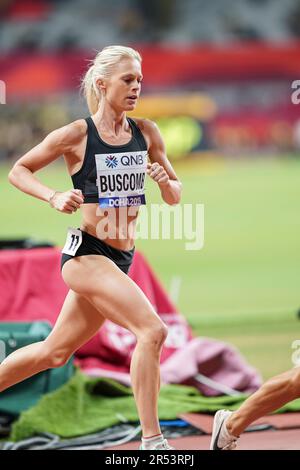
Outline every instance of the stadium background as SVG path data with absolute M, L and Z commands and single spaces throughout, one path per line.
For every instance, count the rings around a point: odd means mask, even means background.
M 109 44 L 131 45 L 143 53 L 143 100 L 134 115 L 152 118 L 159 124 L 165 138 L 169 156 L 183 184 L 183 203 L 203 203 L 205 207 L 205 245 L 201 251 L 185 251 L 184 240 L 138 240 L 137 246 L 145 255 L 197 335 L 219 338 L 237 346 L 251 364 L 257 367 L 265 378 L 292 367 L 292 343 L 299 338 L 299 321 L 296 312 L 300 309 L 299 190 L 300 106 L 292 103 L 292 82 L 300 78 L 300 2 L 296 0 L 281 2 L 277 0 L 215 0 L 208 2 L 201 0 L 165 0 L 155 1 L 115 0 L 111 2 L 91 0 L 6 0 L 0 2 L 0 79 L 6 83 L 6 104 L 0 104 L 1 238 L 30 236 L 63 245 L 67 225 L 78 223 L 79 214 L 70 218 L 53 211 L 43 203 L 21 193 L 8 184 L 7 174 L 13 162 L 55 128 L 89 114 L 84 101 L 79 95 L 80 78 L 96 51 Z M 42 181 L 59 190 L 70 189 L 70 181 L 62 162 L 49 166 L 38 174 Z M 148 201 L 160 202 L 158 188 L 151 182 L 147 182 Z

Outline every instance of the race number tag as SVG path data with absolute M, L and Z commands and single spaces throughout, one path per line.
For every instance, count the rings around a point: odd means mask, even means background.
M 78 249 L 82 242 L 82 234 L 81 230 L 69 227 L 68 229 L 66 242 L 62 251 L 62 253 L 73 256 L 75 255 Z
M 95 154 L 97 177 L 97 183 L 99 198 L 99 204 L 101 208 L 116 207 L 138 206 L 146 204 L 144 189 L 147 165 L 147 151 L 137 151 L 135 152 L 130 152 L 106 154 Z

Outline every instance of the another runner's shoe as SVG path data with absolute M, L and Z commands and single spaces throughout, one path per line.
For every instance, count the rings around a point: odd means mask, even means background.
M 238 437 L 234 436 L 228 432 L 226 425 L 226 421 L 228 417 L 233 413 L 226 410 L 219 410 L 215 415 L 213 425 L 212 437 L 211 439 L 210 450 L 234 450 L 237 446 L 237 441 Z

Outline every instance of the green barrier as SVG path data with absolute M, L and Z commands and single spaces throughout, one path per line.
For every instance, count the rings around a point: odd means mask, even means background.
M 203 129 L 201 123 L 192 117 L 188 116 L 177 116 L 173 117 L 165 117 L 157 119 L 157 124 L 163 136 L 168 154 L 171 160 L 181 158 L 191 153 L 195 149 L 200 147 L 203 137 Z
M 44 394 L 52 391 L 59 387 L 69 380 L 74 373 L 73 356 L 65 365 L 59 368 L 51 369 L 41 372 L 7 389 L 0 393 L 0 413 L 8 413 L 17 416 L 20 412 L 32 407 Z M 0 361 L 16 350 L 30 344 L 44 340 L 49 334 L 52 328 L 50 323 L 41 321 L 35 322 L 0 322 Z

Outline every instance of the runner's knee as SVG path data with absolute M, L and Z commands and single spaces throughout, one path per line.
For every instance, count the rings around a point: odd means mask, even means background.
M 71 352 L 61 348 L 55 348 L 47 343 L 46 339 L 41 346 L 41 353 L 40 358 L 43 368 L 56 368 L 64 366 L 70 358 L 72 354 Z
M 146 343 L 151 346 L 159 348 L 161 348 L 167 337 L 168 333 L 168 329 L 166 325 L 162 322 L 158 322 L 153 325 L 153 326 L 146 328 L 139 333 L 137 335 L 137 339 L 139 342 Z

